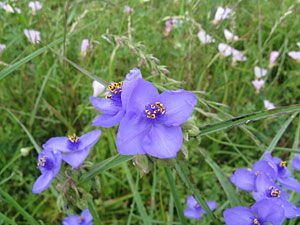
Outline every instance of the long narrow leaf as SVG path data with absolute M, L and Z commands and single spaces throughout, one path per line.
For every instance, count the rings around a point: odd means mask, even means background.
M 238 197 L 239 196 L 236 192 L 232 185 L 228 179 L 224 174 L 221 169 L 210 157 L 206 152 L 204 149 L 199 149 L 200 152 L 203 156 L 208 165 L 211 167 L 220 183 L 229 200 L 232 207 L 236 206 L 241 205 L 241 203 Z
M 90 212 L 91 212 L 93 219 L 94 223 L 98 225 L 102 225 L 104 223 L 102 223 L 98 214 L 95 206 L 93 202 L 93 200 L 89 200 L 88 203 L 88 207 Z
M 181 222 L 183 225 L 187 224 L 187 222 L 183 213 L 183 209 L 182 205 L 180 201 L 180 199 L 176 186 L 171 170 L 169 167 L 165 167 L 164 170 L 167 177 L 168 182 L 171 190 L 172 195 L 174 199 L 175 204 L 179 218 Z
M 7 202 L 10 206 L 14 207 L 20 213 L 21 213 L 28 222 L 29 224 L 34 225 L 39 225 L 39 223 L 27 212 L 6 192 L 0 188 L 0 194 L 3 198 L 3 200 Z
M 91 170 L 83 175 L 80 179 L 83 182 L 105 171 L 120 165 L 123 163 L 128 161 L 132 159 L 133 157 L 131 156 L 121 155 L 118 155 L 111 157 L 101 162 L 94 165 Z
M 5 222 L 5 224 L 16 225 L 18 224 L 13 220 L 9 218 L 0 212 L 0 222 Z
M 218 123 L 213 124 L 202 127 L 200 127 L 200 136 L 215 132 L 226 129 L 231 127 L 249 123 L 255 121 L 263 119 L 277 116 L 289 113 L 298 112 L 300 112 L 300 105 L 292 105 L 294 106 L 289 106 L 285 107 L 277 108 L 273 110 L 269 110 L 265 111 L 257 112 L 250 114 L 238 117 L 236 117 L 232 119 Z

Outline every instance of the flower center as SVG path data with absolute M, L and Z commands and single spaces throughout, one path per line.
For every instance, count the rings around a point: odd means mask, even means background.
M 147 118 L 152 119 L 158 118 L 157 117 L 165 114 L 166 110 L 163 105 L 163 104 L 159 102 L 155 102 L 155 103 L 147 105 L 145 108 L 145 112 L 147 116 Z
M 283 168 L 287 167 L 287 161 L 281 161 L 279 165 L 282 169 Z
M 71 135 L 68 135 L 68 139 L 73 143 L 77 143 L 80 139 L 75 133 Z
M 260 225 L 260 223 L 258 219 L 256 217 L 253 221 L 253 225 Z
M 110 93 L 109 92 L 106 96 L 106 98 L 110 99 L 114 97 L 116 95 L 120 94 L 122 91 L 122 84 L 124 83 L 120 82 L 116 82 L 118 83 L 113 83 L 107 86 L 109 87 L 107 88 Z
M 259 170 L 258 172 L 257 170 L 255 173 L 255 176 L 259 176 L 260 174 Z
M 45 156 L 41 157 L 38 161 L 37 165 L 38 167 L 42 167 L 48 170 L 51 170 L 53 167 L 54 166 L 52 161 Z
M 269 188 L 271 197 L 280 197 L 280 193 L 281 193 L 279 189 L 278 189 L 273 186 L 272 186 L 270 187 Z

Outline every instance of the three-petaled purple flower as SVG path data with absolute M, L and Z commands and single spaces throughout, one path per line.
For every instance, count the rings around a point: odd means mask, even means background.
M 129 99 L 136 84 L 137 79 L 142 77 L 140 70 L 135 68 L 130 71 L 130 73 L 126 75 L 126 79 L 122 82 L 112 83 L 108 86 L 108 90 L 106 94 L 106 98 L 99 98 L 92 96 L 90 98 L 91 104 L 99 111 L 103 113 L 103 114 L 96 117 L 93 121 L 93 126 L 100 126 L 106 128 L 108 128 L 118 124 L 124 116 L 126 112 L 126 106 Z
M 276 183 L 267 176 L 265 174 L 261 174 L 261 175 L 257 177 L 257 184 L 256 191 L 252 193 L 254 198 L 257 202 L 258 201 L 265 199 L 272 200 L 274 203 L 279 205 L 283 207 L 284 211 L 285 217 L 289 218 L 293 218 L 299 216 L 300 216 L 300 209 L 294 205 L 290 202 L 289 201 L 289 194 L 281 189 Z
M 278 177 L 277 176 L 277 181 L 284 187 L 287 189 L 297 191 L 295 192 L 300 192 L 300 183 L 294 178 L 293 178 L 292 174 L 289 170 L 287 166 L 287 162 L 280 159 L 281 158 L 276 157 L 272 157 L 270 152 L 268 151 L 264 154 L 264 158 L 269 162 L 272 163 L 277 171 Z
M 300 171 L 300 154 L 296 154 L 292 161 L 292 165 L 295 170 Z
M 53 180 L 57 175 L 60 169 L 62 160 L 61 153 L 53 150 L 49 148 L 44 148 L 44 149 L 38 156 L 38 161 L 37 165 L 42 174 L 40 176 L 36 181 L 33 186 L 32 191 L 35 194 L 39 193 L 43 191 L 49 187 Z
M 194 197 L 195 196 L 190 195 L 187 199 L 186 201 L 187 207 L 188 208 L 184 210 L 184 213 L 185 217 L 193 219 L 199 219 L 204 215 L 202 214 L 206 214 L 206 212 L 204 210 L 196 200 Z M 215 210 L 217 207 L 217 203 L 213 201 L 207 201 L 207 204 L 211 210 Z
M 101 130 L 94 130 L 79 137 L 74 134 L 67 137 L 58 137 L 50 138 L 43 146 L 43 148 L 49 148 L 62 153 L 62 158 L 63 160 L 74 168 L 76 168 L 80 166 L 84 161 L 88 155 L 90 151 L 92 146 L 96 144 L 101 134 Z
M 92 225 L 93 223 L 93 219 L 91 214 L 89 210 L 90 209 L 87 209 L 83 210 L 80 216 L 76 215 L 72 215 L 64 219 L 63 224 L 64 225 Z
M 117 149 L 120 154 L 125 155 L 147 154 L 159 158 L 174 158 L 181 148 L 183 140 L 183 135 L 180 125 L 186 122 L 193 112 L 194 108 L 197 103 L 197 97 L 192 93 L 184 90 L 170 91 L 166 91 L 161 94 L 159 94 L 157 89 L 151 83 L 141 78 L 136 80 L 136 84 L 132 90 L 131 95 L 127 95 L 128 101 L 126 105 L 126 114 L 120 123 L 116 141 L 117 145 Z
M 265 160 L 259 160 L 253 165 L 252 170 L 249 170 L 245 168 L 241 168 L 235 171 L 235 172 L 230 178 L 233 183 L 239 188 L 242 190 L 249 191 L 256 191 L 257 182 L 261 181 L 256 178 L 262 174 L 268 175 L 267 176 L 274 180 L 277 178 L 277 172 L 274 168 L 274 166 L 267 161 Z
M 275 204 L 272 200 L 263 200 L 256 203 L 250 208 L 240 206 L 232 208 L 226 209 L 223 214 L 226 225 L 268 225 L 266 224 L 280 225 L 282 221 L 283 221 L 285 217 L 283 208 L 279 205 Z

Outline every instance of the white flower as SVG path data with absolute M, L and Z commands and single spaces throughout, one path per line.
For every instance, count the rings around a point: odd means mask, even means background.
M 252 83 L 255 89 L 256 89 L 256 93 L 259 93 L 262 88 L 264 87 L 265 81 L 260 79 L 255 79 L 257 80 L 253 80 Z
M 270 53 L 269 62 L 269 67 L 273 67 L 271 66 L 275 65 L 275 63 L 279 55 L 279 51 L 273 51 Z
M 2 53 L 6 47 L 6 45 L 4 44 L 0 44 L 0 53 Z
M 100 83 L 99 82 L 95 80 L 94 82 L 93 80 L 93 96 L 96 97 L 100 94 L 105 90 L 105 86 Z
M 264 107 L 268 110 L 275 109 L 276 108 L 274 104 L 271 102 L 267 100 L 264 100 Z
M 232 51 L 233 62 L 234 61 L 246 61 L 247 59 L 247 58 L 244 54 L 243 52 L 233 48 Z
M 254 71 L 256 78 L 260 78 L 264 77 L 267 73 L 267 69 L 262 68 L 257 66 L 255 66 L 254 69 Z
M 40 32 L 38 31 L 25 29 L 24 32 L 25 35 L 32 44 L 35 44 L 40 42 Z
M 233 10 L 229 8 L 218 7 L 215 15 L 213 23 L 216 24 L 219 22 L 228 18 L 233 14 Z
M 239 40 L 239 37 L 235 35 L 230 31 L 228 29 L 224 29 L 224 35 L 226 40 L 231 41 L 235 41 Z
M 33 16 L 34 15 L 35 15 L 37 11 L 38 11 L 42 9 L 42 4 L 38 1 L 31 1 L 31 3 L 30 1 L 28 5 L 29 7 L 30 8 L 31 8 Z
M 296 60 L 300 60 L 300 51 L 292 51 L 287 53 L 289 54 L 288 55 L 292 58 Z
M 197 35 L 198 35 L 198 37 L 201 42 L 201 43 L 205 44 L 209 44 L 215 42 L 215 39 L 204 31 L 205 30 L 200 30 Z
M 300 46 L 300 42 L 298 42 L 296 43 L 299 48 Z
M 225 57 L 227 57 L 231 55 L 232 55 L 232 50 L 234 49 L 230 46 L 224 43 L 220 43 L 218 46 L 218 49 L 221 55 Z
M 85 57 L 89 48 L 91 47 L 90 44 L 90 43 L 89 39 L 83 39 L 81 44 L 81 48 L 80 53 L 81 57 Z

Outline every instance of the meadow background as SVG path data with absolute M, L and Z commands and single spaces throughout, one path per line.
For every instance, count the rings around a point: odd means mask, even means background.
M 74 131 L 80 134 L 94 129 L 90 122 L 99 113 L 90 105 L 89 98 L 93 92 L 92 83 L 94 76 L 105 81 L 121 81 L 133 66 L 140 68 L 145 78 L 155 84 L 160 90 L 184 88 L 195 92 L 199 101 L 193 117 L 185 127 L 185 140 L 180 158 L 185 158 L 184 162 L 191 180 L 205 199 L 217 201 L 219 205 L 214 215 L 222 221 L 222 211 L 231 205 L 232 194 L 246 206 L 255 201 L 244 193 L 233 188 L 234 193 L 226 191 L 226 179 L 239 167 L 250 167 L 253 162 L 259 159 L 267 147 L 274 149 L 274 154 L 290 160 L 299 147 L 300 118 L 297 114 L 272 117 L 267 116 L 262 120 L 200 136 L 198 128 L 250 113 L 265 110 L 263 100 L 269 99 L 277 108 L 298 104 L 300 99 L 300 64 L 288 57 L 287 52 L 300 50 L 296 43 L 300 41 L 300 4 L 294 0 L 255 0 L 225 1 L 187 0 L 111 1 L 107 0 L 91 1 L 78 0 L 70 1 L 57 0 L 41 2 L 44 7 L 33 16 L 27 2 L 19 0 L 13 3 L 23 11 L 19 14 L 12 14 L 0 9 L 0 42 L 7 46 L 0 56 L 0 224 L 31 224 L 31 218 L 41 224 L 61 224 L 62 219 L 70 213 L 77 213 L 88 205 L 94 208 L 103 224 L 181 224 L 175 205 L 177 199 L 185 209 L 185 198 L 192 193 L 179 178 L 174 170 L 170 170 L 173 177 L 178 198 L 174 200 L 165 168 L 173 168 L 173 160 L 136 159 L 134 165 L 130 159 L 106 170 L 100 162 L 116 155 L 115 136 L 117 129 L 101 129 L 103 134 L 82 167 L 74 172 L 67 167 L 63 175 L 73 177 L 75 183 L 67 179 L 60 183 L 57 178 L 51 188 L 39 195 L 31 194 L 32 185 L 40 173 L 36 167 L 37 150 L 49 137 L 62 136 Z M 227 43 L 222 32 L 226 27 L 239 36 L 240 40 L 230 44 L 245 53 L 247 61 L 233 63 L 231 58 L 220 57 L 217 46 L 219 42 Z M 281 52 L 275 66 L 268 71 L 265 87 L 257 95 L 251 81 L 255 79 L 254 66 L 268 67 L 269 55 L 274 49 Z M 228 6 L 235 11 L 235 15 L 215 26 L 212 22 L 217 6 Z M 41 32 L 41 43 L 32 45 L 23 33 L 23 29 L 34 29 Z M 204 45 L 198 39 L 197 34 L 201 26 L 216 39 L 215 43 Z M 181 22 L 167 35 L 165 31 L 165 21 L 175 15 Z M 84 58 L 80 56 L 80 44 L 85 37 L 91 41 L 92 46 Z M 96 175 L 80 182 L 80 177 L 97 165 L 99 169 Z M 207 217 L 199 221 L 187 220 L 186 224 L 207 224 Z M 126 4 L 134 9 L 131 15 L 123 11 Z M 285 224 L 300 224 L 297 220 Z M 291 14 L 285 15 L 291 9 Z M 141 210 L 141 204 L 146 210 Z

